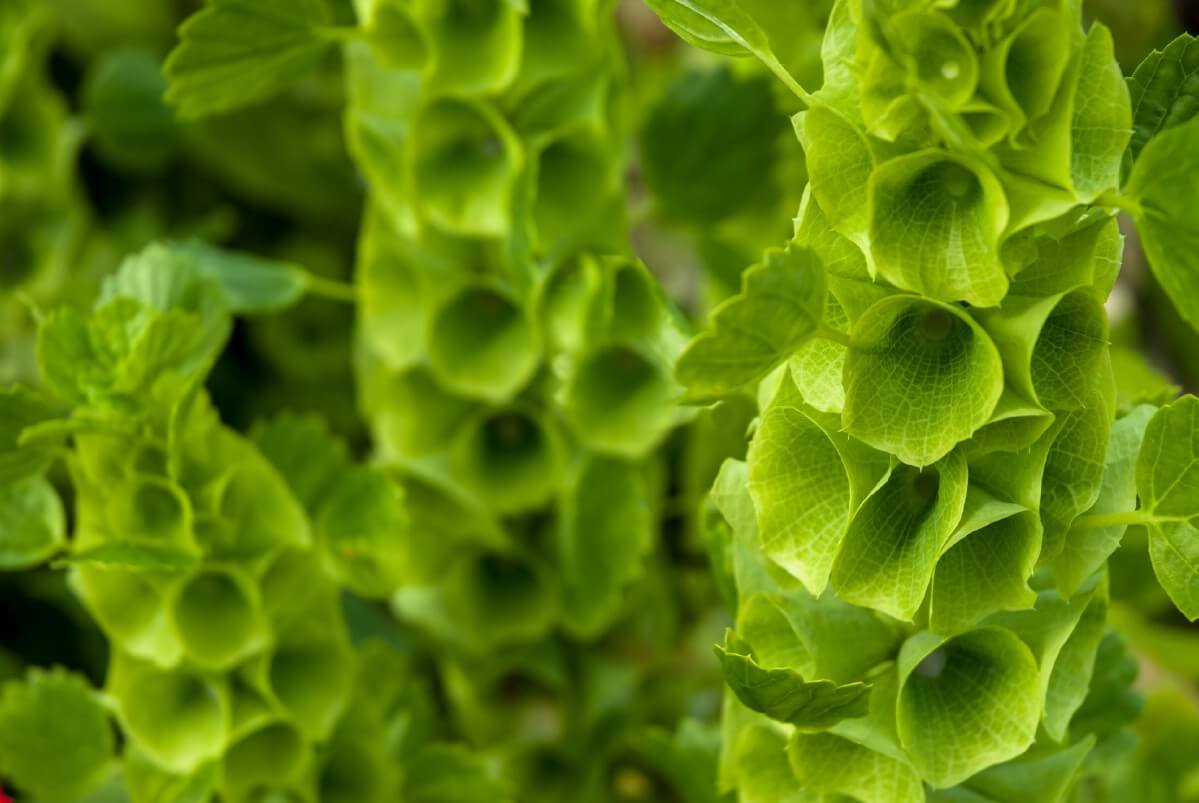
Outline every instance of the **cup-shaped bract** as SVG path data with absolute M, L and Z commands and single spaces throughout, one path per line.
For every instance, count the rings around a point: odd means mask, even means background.
M 919 774 L 908 764 L 865 745 L 832 733 L 806 733 L 796 730 L 787 745 L 786 752 L 794 778 L 805 791 L 832 797 L 844 796 L 867 803 L 913 803 L 925 798 Z
M 230 735 L 230 714 L 227 690 L 223 680 L 188 669 L 161 669 L 119 651 L 114 651 L 109 668 L 107 690 L 125 733 L 160 766 L 171 771 L 186 774 L 224 754 Z
M 432 102 L 418 113 L 411 131 L 411 168 L 420 210 L 429 221 L 440 228 L 461 236 L 503 236 L 510 226 L 514 196 L 525 158 L 520 141 L 498 112 L 485 101 L 443 99 Z M 487 0 L 498 6 L 508 7 L 500 0 Z
M 1009 387 L 1049 411 L 1060 412 L 1076 410 L 1089 404 L 1088 390 L 1107 369 L 1108 326 L 1103 306 L 1089 285 L 1066 292 L 1044 296 L 1010 296 L 1001 309 L 980 311 L 979 318 L 1003 355 Z
M 43 562 L 65 545 L 66 518 L 61 500 L 53 486 L 44 476 L 34 475 L 0 487 L 0 553 L 0 570 L 7 571 L 30 568 Z
M 196 550 L 192 524 L 192 505 L 184 490 L 172 481 L 152 476 L 135 475 L 124 483 L 104 490 L 107 501 L 108 536 L 118 540 L 143 540 L 164 546 L 171 546 L 187 550 Z
M 320 753 L 315 774 L 315 792 L 319 800 L 325 803 L 384 803 L 395 799 L 385 780 L 391 770 L 384 762 L 376 745 L 366 744 L 361 736 L 346 735 L 339 731 L 333 740 Z
M 293 724 L 311 739 L 323 739 L 330 733 L 344 708 L 351 690 L 354 669 L 352 654 L 335 632 L 324 637 L 300 638 L 283 642 L 264 660 L 264 677 L 271 696 L 286 713 Z
M 951 786 L 990 766 L 1024 753 L 1035 737 L 1042 707 L 1037 663 L 1031 651 L 1016 635 L 1002 628 L 988 627 L 970 631 L 947 640 L 925 631 L 907 640 L 899 655 L 900 688 L 896 722 L 900 740 L 921 777 L 935 789 Z
M 531 640 L 545 633 L 553 623 L 558 611 L 558 590 L 547 566 L 536 557 L 495 551 L 479 551 L 464 556 L 452 567 L 444 589 L 447 598 L 445 604 L 468 634 L 475 651 L 492 650 L 502 645 Z
M 1008 223 L 1008 205 L 1003 186 L 988 167 L 976 158 L 933 149 L 897 157 L 879 165 L 871 175 L 869 188 L 870 248 L 879 274 L 896 286 L 945 302 L 965 301 L 978 308 L 997 305 L 1008 289 L 1008 280 L 1000 256 L 1000 242 Z
M 382 460 L 418 459 L 441 451 L 463 424 L 478 408 L 478 403 L 454 394 L 440 384 L 426 366 L 417 366 L 401 372 L 390 372 L 364 355 L 359 355 L 362 368 L 359 389 L 365 411 L 369 417 L 377 451 Z
M 844 371 L 846 399 L 841 420 L 849 434 L 918 468 L 936 462 L 988 421 L 1003 391 L 1003 368 L 998 351 L 983 329 L 959 308 L 913 296 L 894 296 L 878 302 L 855 323 Z
M 781 389 L 761 417 L 747 456 L 749 492 L 756 510 L 761 550 L 772 560 L 799 579 L 812 594 L 822 594 L 841 548 L 853 512 L 885 472 L 888 458 L 842 435 L 837 417 L 806 408 L 789 378 L 784 378 Z
M 988 50 L 983 58 L 981 83 L 984 93 L 1016 121 L 1016 131 L 1049 111 L 1070 62 L 1073 39 L 1079 35 L 1077 23 L 1068 12 L 1047 8 L 1037 8 L 997 45 Z
M 210 454 L 204 456 L 202 471 L 216 474 L 210 488 L 216 504 L 208 519 L 216 524 L 206 530 L 202 546 L 215 558 L 244 559 L 263 555 L 279 549 L 308 545 L 311 539 L 310 525 L 306 515 L 278 471 L 247 442 L 227 431 L 213 433 L 219 446 Z
M 523 38 L 522 13 L 518 7 L 504 0 L 419 0 L 412 4 L 428 45 L 429 57 L 426 68 L 426 81 L 431 89 L 448 94 L 474 95 L 492 92 L 505 86 L 515 77 L 521 61 Z
M 979 80 L 979 66 L 974 47 L 961 29 L 942 13 L 912 10 L 898 14 L 892 19 L 893 29 L 914 70 L 914 78 L 937 98 L 952 108 L 961 107 L 973 97 Z
M 905 465 L 895 467 L 854 514 L 832 574 L 832 583 L 839 596 L 853 604 L 876 609 L 898 619 L 911 621 L 922 603 L 943 545 L 957 527 L 963 512 L 968 485 L 966 461 L 958 452 L 952 452 L 934 465 L 920 469 Z
M 532 215 L 539 242 L 546 249 L 576 243 L 604 251 L 618 251 L 623 235 L 623 207 L 614 192 L 619 174 L 614 168 L 610 155 L 611 146 L 600 134 L 588 132 L 569 137 L 561 137 L 543 147 L 536 155 L 536 179 Z
M 466 396 L 498 403 L 509 400 L 531 379 L 539 364 L 540 348 L 535 328 L 517 299 L 496 287 L 472 283 L 445 300 L 433 315 L 429 331 L 429 364 L 433 373 L 446 388 Z
M 229 747 L 223 758 L 222 767 L 224 792 L 231 800 L 248 802 L 260 799 L 263 790 L 284 788 L 297 781 L 311 759 L 312 751 L 303 734 L 292 725 L 283 721 L 276 721 L 266 725 L 243 737 Z
M 658 444 L 676 420 L 670 404 L 679 392 L 667 367 L 640 349 L 628 345 L 612 344 L 597 348 L 581 356 L 571 371 L 565 391 L 565 411 L 579 438 L 589 447 L 604 454 L 635 459 L 643 456 Z
M 451 462 L 467 488 L 490 508 L 503 512 L 515 512 L 535 508 L 545 503 L 562 481 L 561 473 L 566 459 L 565 445 L 557 424 L 549 414 L 524 406 L 484 409 L 463 427 L 452 447 Z
M 559 504 L 560 514 L 555 530 L 557 568 L 562 578 L 562 613 L 565 625 L 573 632 L 585 635 L 599 634 L 623 609 L 629 585 L 642 574 L 645 556 L 652 546 L 654 533 L 653 504 L 649 479 L 641 466 L 625 461 L 590 456 L 583 459 L 568 481 Z
M 177 633 L 170 621 L 163 578 L 134 571 L 125 571 L 96 566 L 82 565 L 72 569 L 71 584 L 108 638 L 126 652 L 162 666 L 172 666 L 180 660 L 183 651 Z
M 254 583 L 236 569 L 205 568 L 182 581 L 172 594 L 169 603 L 172 620 L 186 656 L 198 665 L 215 669 L 226 669 L 265 645 L 267 638 L 261 603 Z

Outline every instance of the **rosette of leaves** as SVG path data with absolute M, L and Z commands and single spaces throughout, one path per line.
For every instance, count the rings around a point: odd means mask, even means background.
M 810 92 L 786 74 L 786 41 L 776 26 L 781 11 L 753 1 L 705 2 L 654 3 L 663 20 L 703 48 L 749 50 L 778 74 L 806 107 L 792 121 L 807 156 L 809 181 L 790 243 L 744 273 L 741 292 L 713 311 L 710 326 L 685 349 L 675 374 L 696 403 L 749 395 L 760 403 L 745 462 L 727 462 L 709 500 L 710 541 L 737 600 L 736 628 L 718 650 L 727 682 L 721 783 L 747 799 L 775 800 L 837 794 L 864 801 L 960 800 L 1065 799 L 1106 731 L 1075 718 L 1101 680 L 1096 668 L 1109 607 L 1106 564 L 1129 525 L 1144 525 L 1156 576 L 1184 616 L 1196 617 L 1195 537 L 1188 503 L 1193 445 L 1190 396 L 1160 409 L 1118 405 L 1104 307 L 1123 258 L 1115 211 L 1132 211 L 1155 272 L 1185 316 L 1194 302 L 1187 284 L 1194 144 L 1188 43 L 1180 39 L 1125 85 L 1104 26 L 1083 27 L 1080 3 L 838 2 L 824 38 L 824 84 Z M 1134 125 L 1143 133 L 1127 158 Z

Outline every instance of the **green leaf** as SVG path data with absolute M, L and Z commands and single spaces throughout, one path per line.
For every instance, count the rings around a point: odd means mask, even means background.
M 1070 41 L 1076 26 L 1068 13 L 1047 7 L 1035 8 L 1014 30 L 983 56 L 980 87 L 1022 128 L 1026 121 L 1034 120 L 1050 111 L 1060 84 L 1067 74 L 1072 52 Z
M 642 164 L 646 180 L 665 218 L 695 225 L 709 225 L 740 213 L 772 209 L 781 195 L 776 176 L 780 137 L 788 130 L 784 116 L 777 111 L 770 84 L 761 77 L 737 78 L 727 66 L 704 71 L 690 70 L 677 77 L 651 110 L 641 136 Z M 690 143 L 685 149 L 678 146 L 681 140 Z
M 216 763 L 207 765 L 191 775 L 176 775 L 163 770 L 141 751 L 133 749 L 126 752 L 123 764 L 124 776 L 132 803 L 206 803 L 214 792 L 219 768 Z
M 966 460 L 955 451 L 930 467 L 921 469 L 897 465 L 855 512 L 832 574 L 832 584 L 840 596 L 851 603 L 876 609 L 901 620 L 912 621 L 924 598 L 942 548 L 958 526 L 963 513 L 968 487 Z
M 1199 119 L 1164 130 L 1146 145 L 1134 166 L 1125 192 L 1136 202 L 1135 218 L 1144 249 L 1154 274 L 1181 315 L 1194 328 L 1199 329 L 1199 272 L 1199 226 L 1192 213 L 1199 195 Z M 1170 181 L 1162 181 L 1163 176 L 1171 177 Z
M 165 73 L 170 85 L 166 98 L 186 117 L 198 117 L 230 110 L 264 100 L 279 93 L 319 65 L 332 41 L 327 29 L 331 19 L 323 0 L 210 0 L 206 7 L 188 19 L 180 28 L 180 42 L 165 65 Z
M 13 386 L 0 389 L 0 484 L 17 481 L 21 479 L 43 473 L 49 466 L 54 457 L 56 445 L 55 439 L 23 442 L 22 434 L 40 424 L 57 421 L 60 412 L 53 404 L 31 389 L 21 386 Z
M 724 395 L 762 378 L 815 334 L 820 325 L 825 301 L 825 281 L 822 264 L 812 251 L 792 245 L 783 250 L 767 251 L 763 264 L 750 268 L 744 275 L 741 294 L 725 302 L 712 313 L 712 327 L 692 341 L 679 359 L 675 376 L 694 399 L 708 399 Z
M 265 624 L 263 604 L 257 586 L 247 574 L 234 568 L 227 569 L 205 568 L 194 573 L 178 586 L 170 601 L 170 616 L 187 657 L 197 666 L 219 670 L 226 670 L 267 646 L 270 635 Z
M 364 20 L 367 40 L 372 51 L 386 67 L 394 69 L 414 69 L 422 67 L 428 57 L 428 49 L 422 32 L 415 17 L 412 0 L 382 0 L 369 4 L 369 17 Z
M 908 296 L 896 296 L 879 301 L 853 325 L 852 344 L 845 365 L 845 405 L 842 417 L 844 427 L 851 435 L 914 466 L 927 466 L 937 461 L 988 422 L 1003 392 L 1003 367 L 996 347 L 981 327 L 955 307 Z
M 1137 502 L 1135 471 L 1136 461 L 1147 426 L 1156 409 L 1144 404 L 1115 422 L 1108 442 L 1101 488 L 1096 504 L 1087 511 L 1087 515 L 1102 515 L 1134 510 Z M 1126 524 L 1096 529 L 1070 529 L 1061 551 L 1051 562 L 1059 591 L 1071 596 L 1082 584 L 1085 579 L 1095 573 L 1118 548 L 1127 528 Z
M 1071 171 L 1075 193 L 1081 201 L 1092 201 L 1105 191 L 1113 190 L 1119 185 L 1122 160 L 1132 133 L 1133 115 L 1130 109 L 1129 91 L 1113 52 L 1112 33 L 1102 23 L 1094 23 L 1089 31 L 1082 53 L 1072 122 Z
M 965 301 L 978 308 L 997 305 L 1007 291 L 1008 281 L 999 256 L 999 244 L 1008 222 L 1008 206 L 1003 187 L 987 167 L 969 158 L 934 149 L 899 157 L 881 164 L 871 175 L 869 187 L 869 228 L 872 254 L 879 273 L 893 284 L 945 302 Z
M 8 681 L 0 698 L 0 773 L 14 781 L 24 792 L 43 800 L 74 800 L 83 796 L 100 783 L 112 767 L 116 746 L 113 730 L 98 695 L 82 677 L 59 668 L 48 671 L 33 669 L 21 680 Z
M 1043 561 L 1050 560 L 1061 554 L 1074 520 L 1097 502 L 1102 486 L 1105 457 L 1114 415 L 1112 400 L 1102 390 L 1094 393 L 1088 405 L 1059 415 L 1045 437 L 1053 442 L 1047 451 L 1040 483 L 1040 512 L 1044 528 Z
M 1158 410 L 1147 426 L 1136 467 L 1136 486 L 1141 499 L 1141 509 L 1150 516 L 1149 533 L 1150 556 L 1159 581 L 1181 612 L 1192 621 L 1199 619 L 1199 483 L 1199 398 L 1187 396 Z
M 745 706 L 779 721 L 807 730 L 823 730 L 843 719 L 865 716 L 869 709 L 870 685 L 863 683 L 838 684 L 828 680 L 807 681 L 798 673 L 788 668 L 767 668 L 760 665 L 748 643 L 730 629 L 726 629 L 724 646 L 716 645 L 715 649 L 723 668 L 725 681 Z
M 1171 127 L 1186 123 L 1199 112 L 1199 88 L 1194 77 L 1199 70 L 1199 47 L 1194 36 L 1184 33 L 1173 40 L 1164 48 L 1154 51 L 1144 58 L 1128 81 L 1134 118 L 1134 129 L 1130 149 L 1133 159 L 1138 158 L 1145 146 L 1159 133 Z
M 1103 634 L 1108 604 L 1106 579 L 1096 574 L 1072 597 L 1066 598 L 1050 587 L 1039 590 L 1034 608 L 998 614 L 989 621 L 1017 635 L 1027 644 L 1038 664 L 1038 688 L 1044 702 L 1041 717 L 1046 731 L 1055 742 L 1063 739 L 1071 717 L 1084 701 L 1090 682 L 1098 646 Z
M 324 419 L 314 414 L 283 413 L 255 425 L 251 435 L 257 449 L 276 469 L 287 483 L 296 499 L 311 513 L 315 513 L 350 467 L 350 461 L 346 444 L 332 432 Z
M 297 303 L 309 288 L 311 279 L 307 271 L 296 265 L 267 259 L 250 254 L 222 249 L 198 240 L 171 244 L 171 250 L 190 256 L 202 274 L 213 277 L 221 286 L 231 311 L 236 314 L 254 314 L 280 311 Z
M 316 536 L 336 577 L 347 587 L 365 597 L 385 597 L 400 583 L 403 571 L 404 549 L 397 543 L 407 529 L 408 522 L 400 487 L 380 470 L 361 465 L 343 470 L 321 505 L 314 523 Z
M 43 476 L 35 475 L 9 484 L 0 485 L 0 570 L 12 570 L 29 569 L 49 559 L 65 545 L 65 516 L 62 504 L 55 489 Z
M 738 613 L 737 629 L 754 647 L 755 654 L 765 666 L 792 668 L 805 677 L 828 679 L 840 684 L 855 682 L 868 675 L 873 675 L 877 697 L 882 691 L 875 670 L 895 655 L 906 633 L 903 625 L 873 611 L 852 605 L 831 594 L 814 597 L 800 588 L 790 587 L 766 593 L 756 593 L 745 597 Z M 893 707 L 888 703 L 880 709 L 872 706 L 871 717 Z
M 906 641 L 899 655 L 900 693 L 897 717 L 898 734 L 922 778 L 936 789 L 951 786 L 982 770 L 1023 753 L 1034 740 L 1041 711 L 1037 663 L 1027 646 L 1007 630 L 988 626 L 947 640 L 924 631 Z
M 648 0 L 647 4 L 661 18 L 664 23 L 691 44 L 727 55 L 742 55 L 747 51 L 759 59 L 799 97 L 806 98 L 809 94 L 798 84 L 794 72 L 804 56 L 802 49 L 808 43 L 804 33 L 816 25 L 807 4 L 778 3 L 767 0 Z
M 171 111 L 162 99 L 167 87 L 162 75 L 159 59 L 149 50 L 138 48 L 124 48 L 109 52 L 93 64 L 87 76 L 83 92 L 83 112 L 98 152 L 105 160 L 118 167 L 136 172 L 161 170 L 174 156 L 180 136 Z

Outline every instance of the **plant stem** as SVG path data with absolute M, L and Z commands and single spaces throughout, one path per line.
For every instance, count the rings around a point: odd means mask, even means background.
M 332 300 L 350 303 L 354 303 L 357 299 L 356 292 L 353 285 L 309 274 L 306 278 L 306 289 L 311 294 Z
M 1117 192 L 1109 191 L 1101 194 L 1097 201 L 1104 206 L 1113 207 L 1136 216 L 1141 214 L 1141 208 L 1139 203 L 1134 199 L 1120 194 Z
M 822 324 L 815 331 L 813 336 L 828 340 L 848 348 L 852 347 L 852 338 L 847 334 Z
M 1083 515 L 1074 520 L 1072 528 L 1077 529 L 1101 529 L 1114 527 L 1136 525 L 1150 523 L 1158 519 L 1142 510 Z

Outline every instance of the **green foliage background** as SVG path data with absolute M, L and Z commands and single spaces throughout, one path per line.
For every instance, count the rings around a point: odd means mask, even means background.
M 1183 801 L 1199 799 L 1199 563 L 1196 402 L 1175 386 L 1194 387 L 1197 160 L 1192 44 L 1165 3 L 993 1 L 570 0 L 10 0 L 0 10 L 0 789 L 38 803 L 367 803 L 832 801 Z

